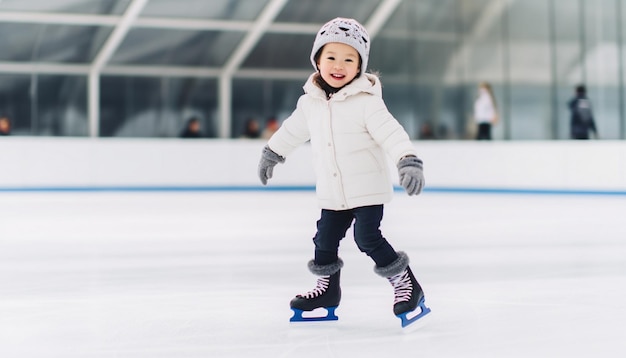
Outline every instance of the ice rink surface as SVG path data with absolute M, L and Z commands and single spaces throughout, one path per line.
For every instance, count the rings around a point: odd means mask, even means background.
M 405 332 L 392 312 L 393 291 L 387 281 L 374 274 L 371 260 L 357 250 L 350 231 L 341 246 L 343 299 L 337 311 L 339 322 L 290 323 L 289 299 L 314 287 L 315 279 L 305 267 L 313 252 L 312 237 L 319 214 L 313 192 L 71 193 L 0 193 L 0 357 L 178 357 L 626 357 L 626 196 L 463 194 L 425 193 L 415 198 L 398 193 L 386 208 L 382 231 L 395 248 L 409 253 L 412 268 L 426 293 L 426 304 L 433 310 L 420 326 Z

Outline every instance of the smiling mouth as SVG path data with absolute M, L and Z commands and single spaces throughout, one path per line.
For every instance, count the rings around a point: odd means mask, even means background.
M 345 78 L 345 75 L 339 74 L 331 74 L 331 76 L 332 78 L 340 80 L 341 79 Z

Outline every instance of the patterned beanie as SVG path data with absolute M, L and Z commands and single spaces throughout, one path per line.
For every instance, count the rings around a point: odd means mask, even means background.
M 364 73 L 367 67 L 369 57 L 370 39 L 368 34 L 364 27 L 354 19 L 344 18 L 336 18 L 323 25 L 317 34 L 313 46 L 310 59 L 313 66 L 316 71 L 318 70 L 315 58 L 316 53 L 326 44 L 334 42 L 346 44 L 354 48 L 359 54 L 361 58 L 361 73 Z

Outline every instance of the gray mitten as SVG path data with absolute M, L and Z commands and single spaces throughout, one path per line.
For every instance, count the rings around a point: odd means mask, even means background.
M 268 179 L 272 178 L 273 174 L 273 169 L 276 164 L 285 162 L 285 158 L 279 155 L 273 151 L 267 146 L 265 146 L 262 152 L 262 156 L 258 168 L 259 177 L 263 185 L 266 185 Z
M 421 160 L 415 156 L 410 155 L 402 158 L 397 164 L 400 184 L 405 188 L 406 192 L 410 195 L 418 195 L 421 191 L 425 182 L 423 174 L 423 164 Z

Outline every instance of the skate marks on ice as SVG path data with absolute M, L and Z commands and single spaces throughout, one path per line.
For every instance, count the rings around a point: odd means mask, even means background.
M 355 247 L 350 230 L 340 247 L 346 265 L 342 271 L 343 300 L 335 312 L 339 321 L 290 323 L 289 300 L 315 279 L 307 270 L 318 211 L 312 193 L 247 193 L 40 194 L 0 194 L 0 357 L 151 357 L 298 357 L 341 356 L 375 357 L 396 355 L 434 357 L 626 357 L 623 335 L 626 318 L 626 228 L 623 224 L 624 198 L 426 194 L 417 198 L 398 196 L 387 206 L 382 231 L 396 249 L 411 253 L 411 267 L 424 290 L 431 313 L 404 329 L 392 311 L 393 293 L 387 282 L 372 273 L 373 263 Z M 406 332 L 425 323 L 418 331 Z

